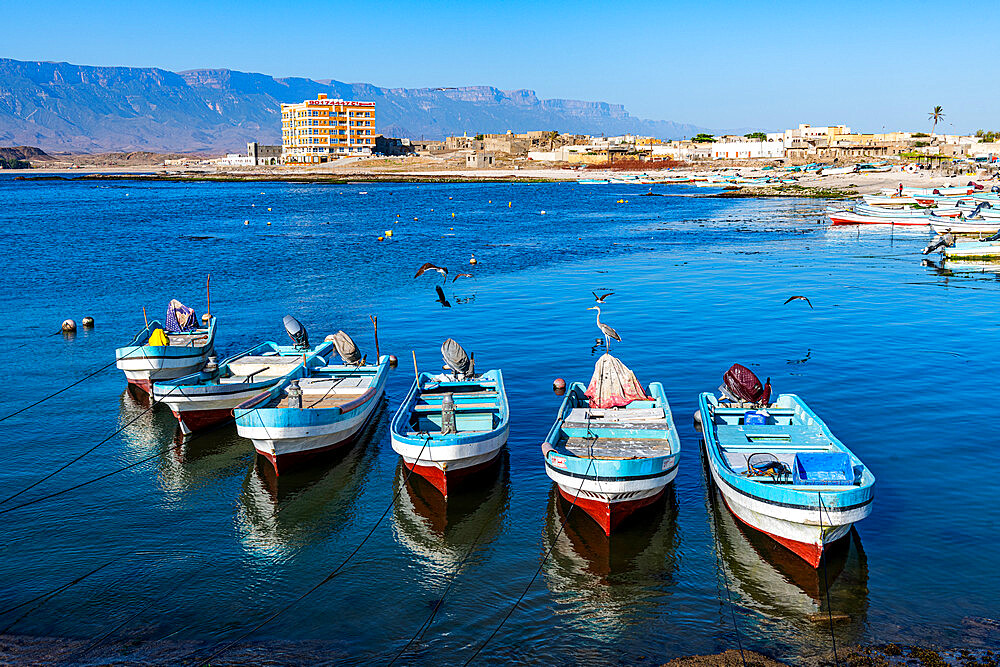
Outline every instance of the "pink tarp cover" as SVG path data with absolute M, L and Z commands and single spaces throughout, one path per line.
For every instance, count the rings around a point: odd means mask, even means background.
M 621 361 L 606 353 L 599 358 L 595 366 L 595 370 L 585 395 L 590 399 L 589 406 L 593 408 L 604 408 L 623 407 L 636 400 L 650 400 L 632 371 L 625 366 Z

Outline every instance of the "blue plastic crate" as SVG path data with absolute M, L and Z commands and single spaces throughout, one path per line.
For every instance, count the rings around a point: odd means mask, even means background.
M 796 454 L 793 463 L 793 483 L 797 485 L 852 485 L 854 481 L 854 472 L 850 458 L 846 453 L 838 452 L 805 453 L 801 452 Z
M 766 425 L 766 416 L 764 413 L 755 411 L 747 411 L 744 415 L 744 425 Z

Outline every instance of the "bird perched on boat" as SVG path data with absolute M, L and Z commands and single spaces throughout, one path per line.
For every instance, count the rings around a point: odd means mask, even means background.
M 436 285 L 435 287 L 438 297 L 437 302 L 441 303 L 443 307 L 450 308 L 451 304 L 447 299 L 445 295 L 443 290 L 440 285 Z
M 443 278 L 447 278 L 448 270 L 446 267 L 440 267 L 426 261 L 418 270 L 413 278 L 418 278 L 426 272 L 429 271 L 437 271 Z
M 598 295 L 597 293 L 592 291 L 592 293 L 597 303 L 604 303 L 606 298 L 615 294 L 613 291 L 608 292 L 602 295 Z
M 459 273 L 461 274 L 456 274 L 453 279 L 453 282 L 457 281 L 459 278 L 468 277 L 472 277 L 472 274 L 466 273 Z
M 605 346 L 609 351 L 609 339 L 614 339 L 619 342 L 622 340 L 617 332 L 611 327 L 601 322 L 600 317 L 601 312 L 600 307 L 596 306 L 592 307 L 589 307 L 588 310 L 597 310 L 596 324 L 603 334 L 605 339 Z
M 799 295 L 795 295 L 797 296 L 792 296 L 787 299 L 783 304 L 787 304 L 795 300 L 804 300 L 808 304 L 811 309 L 813 309 L 811 302 L 807 297 Z

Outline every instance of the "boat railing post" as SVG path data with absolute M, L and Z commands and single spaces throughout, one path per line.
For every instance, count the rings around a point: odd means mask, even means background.
M 286 391 L 288 398 L 288 408 L 302 408 L 302 391 L 299 386 L 298 379 L 292 379 Z

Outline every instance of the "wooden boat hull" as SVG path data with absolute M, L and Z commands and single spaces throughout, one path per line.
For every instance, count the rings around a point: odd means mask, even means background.
M 648 386 L 657 407 L 662 408 L 663 416 L 660 420 L 641 427 L 623 425 L 618 436 L 611 422 L 594 422 L 593 434 L 603 433 L 602 437 L 628 437 L 641 441 L 648 438 L 670 442 L 670 448 L 661 450 L 663 455 L 641 455 L 614 457 L 582 456 L 571 451 L 563 443 L 564 435 L 577 430 L 576 422 L 571 422 L 573 410 L 585 404 L 585 387 L 579 381 L 570 387 L 561 407 L 558 418 L 541 447 L 546 474 L 557 486 L 560 494 L 566 501 L 586 512 L 609 536 L 629 516 L 638 510 L 655 502 L 675 479 L 679 465 L 680 445 L 662 386 L 654 382 Z
M 388 368 L 388 357 L 382 356 L 373 383 L 361 396 L 342 406 L 326 408 L 309 408 L 255 407 L 266 403 L 284 389 L 289 380 L 284 380 L 275 387 L 244 403 L 233 410 L 239 435 L 251 440 L 257 453 L 269 460 L 278 474 L 312 457 L 350 445 L 367 426 L 383 397 Z M 308 397 L 303 397 L 304 404 L 308 404 Z
M 675 480 L 678 467 L 677 456 L 664 457 L 659 464 L 663 469 L 658 473 L 651 473 L 631 475 L 610 475 L 603 477 L 599 475 L 572 473 L 557 467 L 561 462 L 558 453 L 551 456 L 546 455 L 546 473 L 555 483 L 560 494 L 566 501 L 582 510 L 596 522 L 608 536 L 627 518 L 636 511 L 656 502 L 663 494 L 668 485 Z
M 930 223 L 930 217 L 911 217 L 893 218 L 878 216 L 861 215 L 848 211 L 829 212 L 828 217 L 833 225 L 892 225 L 915 226 L 928 226 Z
M 952 259 L 973 258 L 977 259 L 982 258 L 996 258 L 1000 257 L 1000 242 L 970 242 L 966 243 L 959 243 L 954 246 L 942 248 L 945 258 Z
M 843 452 L 863 471 L 860 485 L 836 486 L 794 487 L 757 481 L 733 471 L 725 461 L 735 445 L 726 443 L 726 455 L 718 438 L 714 410 L 720 407 L 713 394 L 703 393 L 699 398 L 705 455 L 714 485 L 718 488 L 728 508 L 742 523 L 768 536 L 800 557 L 815 568 L 819 566 L 825 547 L 845 536 L 854 524 L 868 516 L 872 509 L 874 477 L 830 431 L 822 421 L 796 396 L 789 394 L 781 395 L 769 409 L 776 413 L 778 405 L 791 406 L 799 417 L 819 426 L 823 439 L 832 451 Z M 775 440 L 771 443 L 761 442 L 752 447 L 762 452 L 779 447 Z M 827 451 L 827 448 L 811 449 L 809 444 L 800 444 L 801 451 Z M 748 434 L 740 447 L 746 448 L 751 439 Z
M 496 462 L 509 434 L 508 408 L 501 370 L 490 370 L 471 380 L 448 382 L 460 397 L 462 387 L 495 387 L 496 394 L 489 392 L 489 403 L 478 403 L 474 395 L 456 399 L 456 406 L 474 404 L 479 406 L 482 413 L 496 413 L 497 422 L 491 428 L 478 431 L 463 431 L 446 435 L 436 432 L 413 433 L 412 424 L 418 401 L 429 396 L 419 388 L 433 381 L 433 376 L 425 373 L 417 378 L 393 419 L 391 426 L 391 445 L 409 470 L 425 478 L 446 497 L 456 482 L 488 469 Z
M 214 316 L 209 323 L 205 345 L 193 347 L 172 345 L 158 346 L 141 344 L 147 339 L 153 328 L 163 328 L 158 322 L 152 322 L 136 336 L 131 345 L 116 349 L 116 367 L 123 371 L 128 383 L 150 394 L 154 382 L 174 379 L 194 373 L 203 367 L 210 356 L 214 354 L 214 342 L 216 322 Z
M 302 363 L 287 363 L 291 359 L 297 359 L 304 356 L 309 366 L 325 364 L 324 357 L 334 350 L 334 343 L 325 343 L 304 352 L 297 350 L 292 346 L 283 346 L 268 342 L 225 360 L 218 365 L 218 370 L 213 374 L 202 372 L 179 378 L 174 382 L 168 381 L 153 386 L 152 396 L 156 401 L 167 406 L 175 416 L 184 436 L 231 419 L 233 408 L 276 386 L 287 378 L 300 377 L 305 373 Z M 219 382 L 224 371 L 242 359 L 264 351 L 275 353 L 271 358 L 283 360 L 284 368 L 288 370 L 286 374 L 249 383 L 243 382 Z

